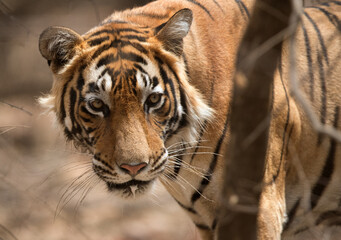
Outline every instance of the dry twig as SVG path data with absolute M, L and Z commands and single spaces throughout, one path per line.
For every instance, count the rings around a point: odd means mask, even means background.
M 9 103 L 5 102 L 1 100 L 0 99 L 0 103 L 7 105 L 11 107 L 19 110 L 24 112 L 25 113 L 30 116 L 33 116 L 33 114 L 27 110 L 22 107 L 19 107 Z

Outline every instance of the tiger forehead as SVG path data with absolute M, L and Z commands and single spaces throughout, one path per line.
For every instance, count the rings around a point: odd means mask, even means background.
M 126 24 L 122 25 L 109 24 L 108 26 L 98 27 L 86 34 L 84 38 L 89 47 L 89 51 L 86 51 L 86 61 L 91 61 L 91 65 L 95 63 L 96 65 L 96 69 L 101 69 L 103 65 L 109 68 L 107 72 L 113 72 L 113 77 L 116 78 L 119 73 L 128 69 L 138 69 L 143 70 L 140 66 L 145 66 L 149 64 L 152 53 L 150 51 L 151 43 L 147 42 L 151 34 L 151 30 L 139 27 L 132 27 Z
M 122 69 L 111 73 L 112 69 L 108 69 L 105 65 L 100 68 L 93 67 L 88 70 L 86 75 L 88 80 L 87 88 L 86 86 L 85 90 L 86 94 L 91 94 L 101 95 L 105 94 L 107 97 L 111 96 L 112 98 L 117 100 L 136 98 L 141 100 L 145 99 L 145 95 L 148 94 L 154 90 L 162 93 L 162 86 L 161 86 L 157 76 L 151 77 L 144 71 L 140 71 L 138 68 Z
M 91 30 L 83 36 L 85 41 L 87 41 L 90 46 L 99 45 L 103 40 L 107 40 L 112 39 L 112 40 L 121 38 L 131 40 L 145 41 L 146 40 L 153 35 L 154 31 L 151 29 L 146 27 L 142 27 L 129 23 L 110 23 L 97 27 Z

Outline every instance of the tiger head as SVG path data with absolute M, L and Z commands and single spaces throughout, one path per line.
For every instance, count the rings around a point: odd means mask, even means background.
M 54 77 L 54 83 L 50 94 L 40 99 L 41 103 L 57 114 L 57 118 L 63 129 L 67 138 L 84 147 L 92 154 L 93 169 L 98 176 L 107 183 L 108 190 L 118 192 L 123 198 L 143 194 L 157 177 L 164 171 L 168 156 L 167 146 L 179 142 L 192 142 L 200 129 L 201 123 L 211 118 L 212 110 L 206 104 L 201 94 L 189 84 L 183 52 L 183 40 L 189 31 L 192 21 L 192 12 L 187 8 L 176 13 L 166 22 L 155 27 L 140 26 L 126 21 L 108 20 L 82 36 L 70 29 L 62 27 L 49 27 L 40 35 L 39 48 L 42 56 L 47 60 Z

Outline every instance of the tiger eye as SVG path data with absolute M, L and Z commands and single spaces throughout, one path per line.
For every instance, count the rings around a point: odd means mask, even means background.
M 152 104 L 156 104 L 160 101 L 161 97 L 161 94 L 158 94 L 154 93 L 150 95 L 148 99 L 149 103 Z
M 103 101 L 99 99 L 94 99 L 90 101 L 90 105 L 93 109 L 97 110 L 101 109 L 104 105 Z

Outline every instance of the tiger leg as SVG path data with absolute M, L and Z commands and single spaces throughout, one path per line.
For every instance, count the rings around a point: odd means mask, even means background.
M 281 240 L 281 234 L 283 229 L 283 225 L 286 219 L 286 212 L 285 189 L 285 180 L 286 176 L 284 166 L 285 159 L 284 158 L 280 160 L 275 155 L 271 155 L 271 152 L 276 154 L 276 151 L 271 151 L 272 148 L 274 150 L 275 146 L 270 146 L 269 152 L 267 158 L 266 166 L 264 176 L 263 187 L 260 199 L 259 207 L 258 220 L 258 230 L 257 235 L 259 240 Z
M 272 183 L 268 188 L 268 189 L 263 192 L 261 196 L 259 209 L 258 220 L 258 228 L 257 239 L 262 240 L 281 240 L 282 227 L 285 220 L 285 208 L 286 210 L 284 196 L 281 192 L 276 183 Z

